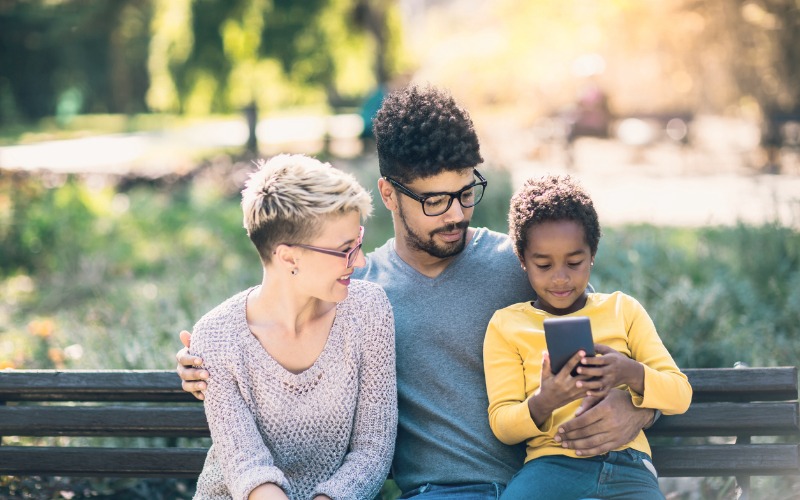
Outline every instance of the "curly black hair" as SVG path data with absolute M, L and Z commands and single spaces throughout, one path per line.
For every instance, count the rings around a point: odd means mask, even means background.
M 547 176 L 528 179 L 520 189 L 511 198 L 509 214 L 509 234 L 514 244 L 514 250 L 521 261 L 527 244 L 527 234 L 530 227 L 544 222 L 568 220 L 578 222 L 584 229 L 584 237 L 593 257 L 596 253 L 601 235 L 601 230 L 597 213 L 589 196 L 578 183 L 569 176 Z
M 405 183 L 439 174 L 445 171 L 457 171 L 476 166 L 483 162 L 476 132 L 467 111 L 459 106 L 448 92 L 434 87 L 412 85 L 387 95 L 372 122 L 377 148 L 380 174 Z

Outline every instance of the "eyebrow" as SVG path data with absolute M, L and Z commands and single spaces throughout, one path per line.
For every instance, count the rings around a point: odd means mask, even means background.
M 586 254 L 585 250 L 581 249 L 574 251 L 567 254 L 567 257 L 571 257 L 580 255 L 584 255 Z M 545 254 L 535 253 L 530 256 L 533 258 L 548 258 L 551 256 L 547 254 Z
M 470 182 L 464 185 L 460 188 L 454 191 L 446 191 L 424 192 L 418 194 L 422 197 L 427 197 L 437 195 L 452 194 L 472 185 L 475 184 L 475 177 L 473 173 L 473 180 Z M 410 189 L 412 188 L 407 188 Z

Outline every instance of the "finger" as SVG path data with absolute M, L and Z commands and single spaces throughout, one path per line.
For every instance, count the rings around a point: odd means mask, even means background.
M 586 411 L 593 407 L 603 399 L 601 398 L 589 396 L 584 398 L 583 399 L 579 407 L 576 411 L 574 416 L 576 417 L 579 416 Z
M 557 436 L 562 441 L 573 441 L 579 439 L 583 439 L 595 433 L 591 431 L 591 426 L 595 424 L 601 419 L 602 415 L 598 412 L 587 409 L 580 415 L 562 424 L 558 429 Z M 590 409 L 595 411 L 594 407 Z
M 191 333 L 185 330 L 182 330 L 179 334 L 180 339 L 183 344 L 186 348 L 190 348 Z
M 187 392 L 190 392 L 197 397 L 197 393 L 206 390 L 207 386 L 206 382 L 201 381 L 197 380 L 182 380 L 182 389 Z M 197 399 L 202 399 L 201 397 Z
M 587 390 L 587 397 L 595 397 L 601 399 L 607 396 L 610 390 L 609 387 L 604 386 L 596 389 Z
M 612 439 L 612 435 L 608 433 L 599 433 L 586 438 L 573 441 L 568 444 L 570 444 L 569 448 L 574 450 L 577 456 L 594 456 L 606 453 L 618 447 Z
M 205 369 L 199 368 L 193 368 L 186 366 L 182 365 L 178 365 L 177 372 L 181 380 L 189 382 L 197 382 L 209 379 L 209 373 Z
M 179 365 L 184 367 L 189 368 L 202 365 L 202 359 L 189 353 L 187 348 L 183 348 L 182 350 L 177 353 L 176 357 Z
M 542 351 L 542 378 L 550 378 L 552 375 L 550 360 L 548 351 Z
M 579 365 L 581 358 L 585 356 L 585 351 L 580 350 L 574 354 L 565 364 L 559 373 L 559 375 L 563 374 L 570 375 L 573 369 Z
M 604 355 L 619 352 L 614 349 L 610 347 L 603 344 L 594 344 L 595 352 L 598 354 L 602 354 Z

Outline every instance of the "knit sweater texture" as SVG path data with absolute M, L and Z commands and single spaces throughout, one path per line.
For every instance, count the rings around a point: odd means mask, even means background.
M 202 358 L 210 374 L 204 404 L 212 441 L 203 470 L 199 478 L 195 499 L 246 499 L 255 487 L 270 482 L 279 485 L 292 500 L 306 500 L 323 493 L 334 499 L 372 499 L 379 491 L 387 475 L 393 454 L 397 422 L 393 315 L 387 296 L 378 285 L 353 279 L 347 298 L 338 304 L 334 321 L 324 348 L 312 366 L 298 374 L 288 371 L 269 355 L 249 329 L 246 319 L 246 299 L 252 289 L 240 292 L 205 315 L 193 328 L 191 353 Z

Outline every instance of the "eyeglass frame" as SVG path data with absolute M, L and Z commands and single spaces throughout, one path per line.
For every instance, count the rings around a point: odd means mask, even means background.
M 352 267 L 358 257 L 358 253 L 362 248 L 363 244 L 364 226 L 360 226 L 360 233 L 356 244 L 353 248 L 346 252 L 302 244 L 296 244 L 282 243 L 285 245 L 291 247 L 297 247 L 329 255 L 345 258 L 347 268 Z
M 456 192 L 436 192 L 421 196 L 415 193 L 405 186 L 397 181 L 387 176 L 382 177 L 395 187 L 401 192 L 407 196 L 421 203 L 423 212 L 426 216 L 435 217 L 444 214 L 451 208 L 453 200 L 457 198 L 462 208 L 471 208 L 475 206 L 483 199 L 483 194 L 477 202 L 466 207 L 461 200 L 461 196 L 464 192 L 477 186 L 482 184 L 484 192 L 489 182 L 483 177 L 477 169 L 473 169 L 474 175 L 478 177 L 478 181 L 467 186 Z M 451 197 L 450 198 L 445 209 L 441 212 L 433 215 L 429 214 L 425 211 L 425 201 L 431 197 L 447 195 Z

